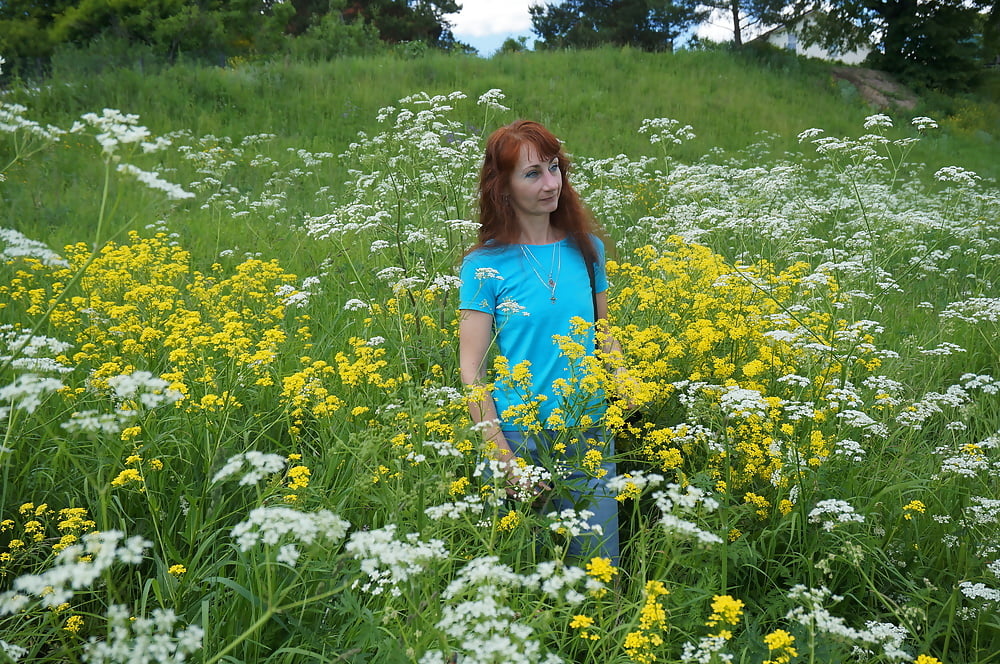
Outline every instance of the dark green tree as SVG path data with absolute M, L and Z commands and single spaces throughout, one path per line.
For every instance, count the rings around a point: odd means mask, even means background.
M 51 51 L 52 45 L 48 33 L 55 16 L 73 4 L 72 0 L 4 0 L 0 5 L 0 53 L 10 61 L 20 58 L 37 58 L 46 57 Z
M 649 51 L 672 50 L 674 41 L 690 26 L 704 19 L 707 13 L 698 0 L 565 0 L 558 4 L 533 5 L 529 8 L 533 31 L 539 38 L 538 46 L 545 48 L 587 48 L 605 44 L 627 45 Z
M 8 61 L 7 70 L 17 72 L 19 63 L 29 64 L 34 71 L 62 44 L 83 48 L 99 39 L 113 41 L 119 51 L 127 52 L 131 45 L 144 45 L 145 52 L 171 59 L 184 52 L 217 61 L 233 55 L 269 54 L 285 50 L 306 53 L 311 57 L 332 57 L 340 53 L 373 51 L 373 34 L 386 43 L 421 42 L 428 46 L 460 50 L 467 47 L 455 41 L 445 16 L 461 9 L 455 0 L 0 0 L 0 52 Z M 296 49 L 290 40 L 308 34 L 308 43 Z
M 448 49 L 457 45 L 445 15 L 458 12 L 462 6 L 454 0 L 349 0 L 342 12 L 346 20 L 363 19 L 375 27 L 381 39 L 389 43 L 399 43 L 415 41 L 421 41 L 431 46 Z
M 988 39 L 989 16 L 995 16 L 995 6 L 988 6 L 987 0 L 834 0 L 820 4 L 817 0 L 800 1 L 799 10 L 814 10 L 810 15 L 816 18 L 803 32 L 803 41 L 846 50 L 861 45 L 875 45 L 869 60 L 871 65 L 894 74 L 908 83 L 950 91 L 963 90 L 972 85 L 980 73 Z
M 523 36 L 517 37 L 507 37 L 498 50 L 500 53 L 521 53 L 528 50 L 527 37 Z
M 63 44 L 85 46 L 99 38 L 111 38 L 125 44 L 143 44 L 159 55 L 171 58 L 182 52 L 233 54 L 270 52 L 279 47 L 294 8 L 287 3 L 269 0 L 14 0 L 0 3 L 0 52 L 9 59 L 48 58 L 55 48 Z

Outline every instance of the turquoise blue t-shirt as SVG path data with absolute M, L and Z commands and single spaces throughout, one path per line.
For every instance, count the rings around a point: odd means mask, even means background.
M 466 256 L 461 268 L 460 308 L 485 312 L 492 315 L 499 354 L 507 358 L 511 369 L 526 360 L 530 363 L 531 386 L 527 390 L 498 378 L 493 394 L 503 430 L 513 431 L 529 429 L 528 423 L 514 421 L 542 395 L 546 398 L 539 402 L 537 421 L 546 429 L 576 426 L 586 414 L 596 426 L 604 411 L 603 393 L 576 389 L 585 373 L 579 359 L 570 359 L 561 353 L 554 335 L 572 335 L 571 321 L 575 316 L 593 323 L 594 313 L 589 274 L 582 254 L 571 239 L 565 238 L 557 243 L 544 245 L 503 245 L 481 248 Z M 599 259 L 595 266 L 595 291 L 599 293 L 608 290 L 604 246 L 599 238 L 592 237 Z M 594 334 L 591 326 L 585 334 L 572 336 L 592 356 L 594 347 Z M 547 284 L 550 271 L 554 287 Z

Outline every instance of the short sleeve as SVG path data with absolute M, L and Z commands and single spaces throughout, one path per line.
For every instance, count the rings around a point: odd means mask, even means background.
M 460 271 L 461 285 L 459 291 L 459 309 L 481 311 L 493 315 L 495 310 L 497 299 L 497 281 L 501 278 L 496 269 L 483 265 L 481 257 L 475 254 L 471 254 L 463 261 Z
M 595 293 L 600 293 L 608 290 L 609 286 L 607 277 L 605 247 L 603 241 L 599 238 L 595 236 L 591 236 L 598 255 L 598 260 L 595 266 Z

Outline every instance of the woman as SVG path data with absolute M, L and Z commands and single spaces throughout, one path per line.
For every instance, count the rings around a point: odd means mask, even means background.
M 613 443 L 599 426 L 605 400 L 599 390 L 583 389 L 587 359 L 566 351 L 567 341 L 593 355 L 595 326 L 578 324 L 607 318 L 607 288 L 603 243 L 592 233 L 595 224 L 566 177 L 569 163 L 557 138 L 537 122 L 519 121 L 496 130 L 488 139 L 480 177 L 479 211 L 480 221 L 479 242 L 466 254 L 461 271 L 460 365 L 462 382 L 474 390 L 469 411 L 511 487 L 526 489 L 533 500 L 552 487 L 523 478 L 517 458 L 535 466 L 569 465 L 571 473 L 563 479 L 554 471 L 554 483 L 562 482 L 569 490 L 554 492 L 549 507 L 559 511 L 568 508 L 593 512 L 588 524 L 599 527 L 571 539 L 570 555 L 610 557 L 617 566 L 619 553 L 617 503 L 601 479 L 614 476 Z M 493 384 L 486 385 L 487 353 L 494 340 L 507 367 Z M 597 463 L 580 464 L 585 457 Z

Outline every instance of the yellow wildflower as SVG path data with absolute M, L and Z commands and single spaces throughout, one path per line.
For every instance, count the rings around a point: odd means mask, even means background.
M 117 487 L 124 486 L 132 482 L 143 484 L 144 479 L 138 470 L 129 468 L 122 471 L 119 474 L 111 483 L 112 486 Z
M 607 470 L 602 466 L 603 456 L 599 450 L 591 449 L 585 453 L 582 463 L 583 467 L 592 477 L 600 479 L 607 474 Z
M 593 557 L 586 565 L 586 572 L 588 576 L 599 580 L 605 583 L 610 583 L 614 575 L 618 574 L 619 570 L 611 564 L 611 558 Z
M 470 483 L 469 479 L 466 477 L 460 477 L 451 483 L 449 490 L 449 494 L 453 496 L 464 495 Z
M 725 623 L 731 625 L 737 625 L 743 612 L 744 602 L 741 600 L 735 599 L 729 595 L 715 595 L 711 606 L 713 612 L 706 623 L 707 626 L 714 627 L 720 623 Z
M 599 640 L 600 636 L 589 630 L 594 626 L 594 619 L 584 614 L 577 614 L 572 619 L 569 626 L 574 629 L 580 630 L 579 637 L 583 639 L 592 640 Z
M 763 640 L 768 647 L 770 659 L 764 661 L 762 664 L 787 664 L 794 657 L 799 656 L 793 645 L 795 637 L 786 631 L 780 629 L 766 635 Z
M 287 472 L 289 479 L 287 486 L 291 489 L 301 489 L 308 486 L 311 473 L 310 469 L 302 465 L 291 467 Z
M 63 628 L 66 631 L 77 633 L 83 625 L 84 621 L 82 616 L 78 615 L 73 615 L 68 617 Z
M 508 514 L 501 518 L 498 527 L 500 530 L 510 532 L 514 530 L 521 522 L 521 516 L 516 510 L 510 510 Z
M 913 500 L 903 507 L 904 514 L 903 515 L 906 520 L 911 520 L 913 512 L 925 513 L 926 507 L 922 501 L 918 500 Z

